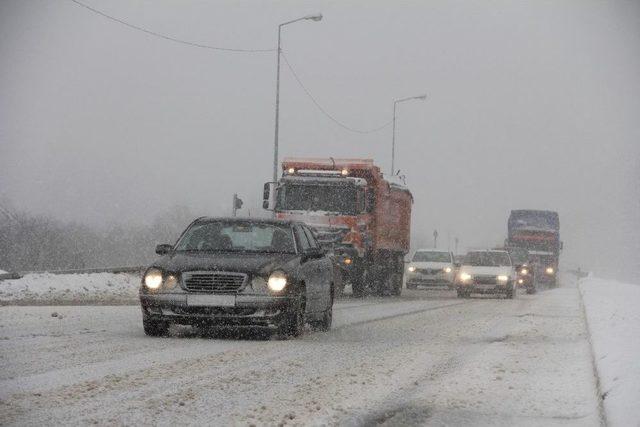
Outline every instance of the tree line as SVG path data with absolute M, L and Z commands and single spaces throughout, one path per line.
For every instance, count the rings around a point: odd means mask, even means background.
M 138 225 L 116 224 L 99 229 L 73 222 L 66 222 L 45 216 L 3 208 L 0 217 L 0 269 L 11 272 L 137 266 L 148 264 L 155 256 L 155 245 L 159 243 L 173 243 L 184 229 L 195 217 L 188 208 L 179 206 L 171 209 L 155 217 L 149 225 Z

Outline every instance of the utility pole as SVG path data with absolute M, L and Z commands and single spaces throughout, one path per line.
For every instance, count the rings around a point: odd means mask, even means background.
M 434 242 L 434 248 L 437 248 L 437 244 L 438 232 L 437 230 L 434 230 L 433 234 Z
M 391 165 L 391 170 L 390 172 L 393 176 L 395 173 L 394 166 L 395 168 L 395 144 L 396 122 L 396 115 L 397 105 L 402 102 L 413 100 L 425 100 L 427 96 L 426 94 L 424 95 L 416 96 L 395 100 L 393 109 L 392 142 Z
M 322 14 L 318 13 L 319 14 L 309 15 L 283 23 L 278 26 L 278 35 L 277 58 L 276 92 L 275 109 L 275 124 L 274 147 L 273 172 L 273 182 L 277 182 L 278 178 L 278 160 L 279 138 L 279 120 L 280 86 L 280 72 L 281 42 L 281 35 L 282 27 L 289 24 L 303 20 L 320 21 L 322 18 Z

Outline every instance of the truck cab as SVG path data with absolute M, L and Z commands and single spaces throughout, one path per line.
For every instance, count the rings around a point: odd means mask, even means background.
M 351 283 L 354 294 L 361 295 L 367 283 L 375 283 L 375 294 L 398 294 L 401 288 L 405 254 L 409 248 L 409 232 L 412 197 L 408 190 L 385 180 L 377 166 L 369 159 L 285 159 L 282 164 L 282 177 L 278 182 L 265 184 L 264 207 L 275 211 L 276 218 L 301 221 L 312 228 L 320 244 L 331 253 L 342 271 L 346 282 Z

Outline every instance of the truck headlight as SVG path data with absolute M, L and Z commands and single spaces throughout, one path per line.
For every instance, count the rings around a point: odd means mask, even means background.
M 472 277 L 469 273 L 463 272 L 459 274 L 459 279 L 461 282 L 465 282 L 469 281 Z
M 546 273 L 546 274 L 550 275 L 554 274 L 554 268 L 552 267 L 547 267 L 545 271 Z
M 414 272 L 416 271 L 416 267 L 414 266 L 409 266 L 408 269 L 408 271 L 413 273 Z
M 507 282 L 509 279 L 509 277 L 505 275 L 500 275 L 496 277 L 499 282 Z
M 447 267 L 442 270 L 446 273 L 450 273 L 452 272 L 452 268 L 451 267 Z
M 287 279 L 285 274 L 281 271 L 274 271 L 270 276 L 267 283 L 269 290 L 276 292 L 280 292 L 286 287 L 287 283 Z
M 162 285 L 163 277 L 163 273 L 161 269 L 155 268 L 150 268 L 145 274 L 143 282 L 148 289 L 156 290 Z

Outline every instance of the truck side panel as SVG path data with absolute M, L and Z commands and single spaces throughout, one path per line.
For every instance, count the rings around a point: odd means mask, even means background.
M 408 190 L 391 186 L 385 181 L 380 181 L 376 189 L 377 193 L 377 201 L 375 209 L 375 222 L 373 234 L 373 246 L 374 250 L 387 250 L 405 254 L 409 252 L 410 244 L 410 229 L 411 217 L 412 197 Z

